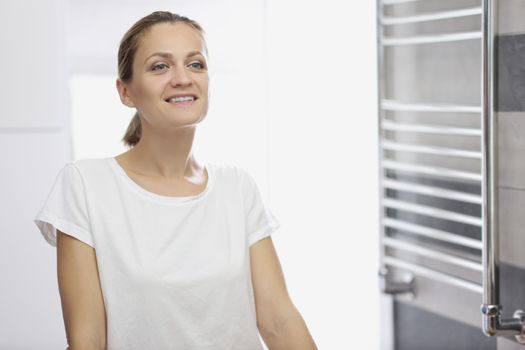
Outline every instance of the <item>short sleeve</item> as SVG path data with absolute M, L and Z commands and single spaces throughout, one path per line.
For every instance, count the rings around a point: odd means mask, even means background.
M 94 247 L 93 237 L 91 232 L 84 186 L 81 175 L 77 167 L 73 163 L 69 163 L 58 174 L 51 191 L 43 207 L 37 215 L 34 221 L 41 233 L 49 244 L 56 247 L 57 229 L 93 247 Z
M 245 214 L 246 230 L 247 238 L 249 246 L 270 235 L 280 227 L 280 223 L 276 217 L 273 214 L 268 206 L 264 202 L 258 187 L 255 181 L 251 175 L 243 170 L 241 184 L 242 184 L 243 192 Z

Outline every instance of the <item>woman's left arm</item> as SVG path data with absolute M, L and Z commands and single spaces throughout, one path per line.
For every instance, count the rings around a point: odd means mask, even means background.
M 250 251 L 252 282 L 254 291 L 257 317 L 257 325 L 260 333 L 269 350 L 318 350 L 301 315 L 291 300 L 287 290 L 281 266 L 270 236 L 261 240 L 250 247 Z

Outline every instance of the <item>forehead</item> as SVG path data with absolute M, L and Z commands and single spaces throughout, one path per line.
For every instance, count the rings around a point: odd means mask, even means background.
M 205 51 L 205 45 L 204 40 L 197 30 L 184 23 L 161 23 L 153 26 L 146 31 L 139 41 L 137 51 L 136 53 L 137 57 L 142 57 L 154 52 L 161 51 L 166 51 L 175 54 L 183 54 L 192 51 Z

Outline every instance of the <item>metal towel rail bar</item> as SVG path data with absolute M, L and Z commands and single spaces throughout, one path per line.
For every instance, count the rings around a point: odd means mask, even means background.
M 483 303 L 481 307 L 483 330 L 487 336 L 508 336 L 515 335 L 518 342 L 525 343 L 525 313 L 521 310 L 516 310 L 511 319 L 503 319 L 499 296 L 499 280 L 498 191 L 497 124 L 495 119 L 494 106 L 495 95 L 494 90 L 495 77 L 494 60 L 495 31 L 497 24 L 496 0 L 483 0 L 482 33 L 483 31 L 482 46 L 482 147 L 483 152 L 482 165 L 483 184 L 482 189 L 483 206 L 482 215 L 482 238 L 483 248 L 482 252 L 483 274 Z

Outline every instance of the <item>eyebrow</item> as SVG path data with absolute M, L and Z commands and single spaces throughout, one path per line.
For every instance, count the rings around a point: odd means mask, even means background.
M 149 56 L 148 56 L 144 62 L 145 63 L 151 58 L 155 56 L 157 56 L 168 59 L 172 59 L 173 57 L 173 55 L 171 53 L 167 52 L 156 52 Z M 186 58 L 192 57 L 197 55 L 206 56 L 200 51 L 190 51 L 186 56 Z

